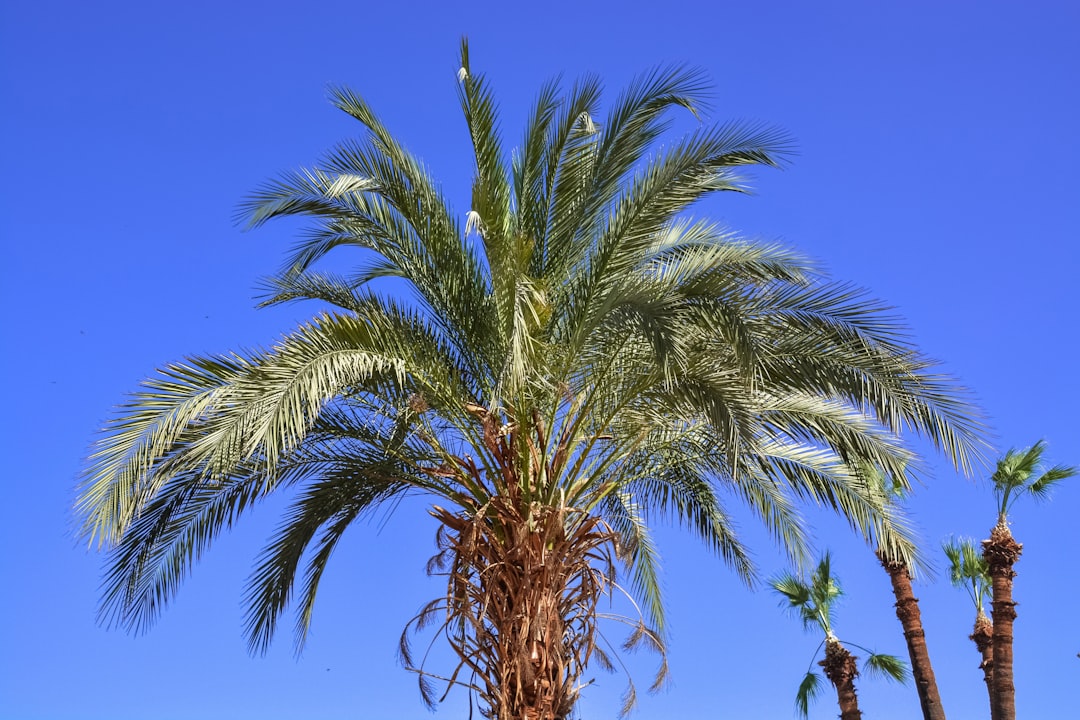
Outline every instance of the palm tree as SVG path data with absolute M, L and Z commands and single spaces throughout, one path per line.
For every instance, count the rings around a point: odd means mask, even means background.
M 824 659 L 818 663 L 836 691 L 842 720 L 857 720 L 861 717 L 854 680 L 859 674 L 856 658 L 845 645 L 852 645 L 869 653 L 863 668 L 868 674 L 879 674 L 899 682 L 905 681 L 908 675 L 907 665 L 895 656 L 874 653 L 859 646 L 841 641 L 833 632 L 833 606 L 843 593 L 838 581 L 832 574 L 830 556 L 826 552 L 807 582 L 791 573 L 784 573 L 770 581 L 772 588 L 784 598 L 783 605 L 801 619 L 806 630 L 816 627 L 826 635 L 822 643 L 825 649 Z M 808 717 L 810 703 L 821 691 L 821 677 L 811 669 L 821 647 L 820 644 L 796 695 L 797 714 L 803 718 Z
M 902 626 L 912 670 L 912 674 L 919 697 L 924 720 L 945 720 L 945 714 L 928 650 L 918 599 L 914 595 L 910 567 L 904 558 L 879 545 L 876 555 L 889 576 L 896 601 L 895 606 L 897 616 Z M 906 482 L 888 477 L 877 468 L 864 466 L 863 471 L 882 489 L 883 503 L 899 503 L 904 498 Z
M 1043 470 L 1042 457 L 1045 447 L 1045 442 L 1041 440 L 1034 445 L 1019 451 L 1011 449 L 999 460 L 991 478 L 998 507 L 998 519 L 989 539 L 983 541 L 983 554 L 992 585 L 993 618 L 991 714 L 993 720 L 1015 720 L 1015 689 L 1013 677 L 1013 626 L 1016 616 L 1012 592 L 1014 573 L 1013 567 L 1022 553 L 1022 545 L 1013 538 L 1007 519 L 1008 510 L 1020 496 L 1029 495 L 1037 500 L 1046 499 L 1054 483 L 1077 474 L 1077 468 L 1059 465 Z
M 431 628 L 455 650 L 458 666 L 441 677 L 478 695 L 484 714 L 497 720 L 566 718 L 577 698 L 585 665 L 608 660 L 596 641 L 597 600 L 617 588 L 619 568 L 641 609 L 630 638 L 662 649 L 665 629 L 655 546 L 647 520 L 667 517 L 683 523 L 749 582 L 756 571 L 729 518 L 725 498 L 746 502 L 796 562 L 809 555 L 798 501 L 830 505 L 865 536 L 910 557 L 915 551 L 901 518 L 878 503 L 852 463 L 861 459 L 893 472 L 912 458 L 898 434 L 907 427 L 931 439 L 959 467 L 967 469 L 979 448 L 981 428 L 950 379 L 937 374 L 880 306 L 849 287 L 824 282 L 804 260 L 780 246 L 752 243 L 686 210 L 714 193 L 743 190 L 742 166 L 778 166 L 789 144 L 782 134 L 761 126 L 703 127 L 656 150 L 673 108 L 699 113 L 706 87 L 699 73 L 679 68 L 654 70 L 622 92 L 599 124 L 600 84 L 588 77 L 565 92 L 557 81 L 542 87 L 519 149 L 506 161 L 489 84 L 472 68 L 463 42 L 458 91 L 476 161 L 469 213 L 454 213 L 422 163 L 403 148 L 362 99 L 349 90 L 333 90 L 333 104 L 361 122 L 363 137 L 334 148 L 319 165 L 266 184 L 243 208 L 253 225 L 296 214 L 313 222 L 269 287 L 265 305 L 312 299 L 330 307 L 267 350 L 193 358 L 164 367 L 118 410 L 98 442 L 76 505 L 88 540 L 109 550 L 101 619 L 140 632 L 158 616 L 200 555 L 253 504 L 273 492 L 295 497 L 250 578 L 246 633 L 252 651 L 266 650 L 283 613 L 295 604 L 297 649 L 307 636 L 317 589 L 335 546 L 353 522 L 410 494 L 426 495 L 439 528 L 431 571 L 446 574 L 447 593 L 423 609 L 410 626 Z M 361 266 L 347 277 L 317 269 L 317 263 L 341 245 L 357 250 Z M 401 654 L 432 702 L 431 673 L 414 659 L 405 634 Z
M 992 683 L 993 665 L 993 623 L 985 612 L 985 603 L 991 599 L 991 582 L 986 561 L 978 551 L 973 540 L 962 538 L 944 544 L 943 549 L 950 563 L 949 575 L 953 585 L 966 590 L 974 605 L 976 612 L 976 618 L 970 639 L 974 642 L 981 656 L 980 668 L 983 672 L 991 705 L 993 704 L 993 687 Z

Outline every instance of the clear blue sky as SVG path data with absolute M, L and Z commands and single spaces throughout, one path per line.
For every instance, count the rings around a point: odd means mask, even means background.
M 243 580 L 281 505 L 268 505 L 213 549 L 154 630 L 136 639 L 94 624 L 101 559 L 77 544 L 69 532 L 74 483 L 95 431 L 125 394 L 157 366 L 185 355 L 269 344 L 315 308 L 253 309 L 254 285 L 277 267 L 295 229 L 285 223 L 245 234 L 231 221 L 238 201 L 264 179 L 307 163 L 356 128 L 324 101 L 328 84 L 347 84 L 367 97 L 401 138 L 427 161 L 462 214 L 468 211 L 469 152 L 454 92 L 458 39 L 470 35 L 474 68 L 488 73 L 501 98 L 506 136 L 515 140 L 536 88 L 550 76 L 598 73 L 613 94 L 637 73 L 659 63 L 684 62 L 707 69 L 717 83 L 713 121 L 740 118 L 781 125 L 799 140 L 799 155 L 789 170 L 759 175 L 756 197 L 726 197 L 707 212 L 748 233 L 785 241 L 819 259 L 836 277 L 862 285 L 900 309 L 922 348 L 972 388 L 990 417 L 1001 450 L 1047 438 L 1051 460 L 1080 464 L 1077 282 L 1080 232 L 1080 11 L 1073 2 L 584 2 L 435 4 L 338 2 L 38 2 L 0 7 L 0 139 L 0 235 L 4 259 L 2 368 L 10 407 L 0 420 L 6 466 L 0 515 L 0 718 L 261 718 L 427 718 L 411 677 L 394 662 L 398 634 L 412 613 L 441 589 L 423 573 L 436 529 L 421 504 L 405 505 L 382 525 L 357 526 L 326 574 L 308 651 L 295 661 L 286 635 L 265 659 L 247 656 L 241 634 Z M 636 718 L 789 718 L 794 692 L 816 645 L 766 592 L 748 593 L 720 563 L 674 531 L 661 533 L 671 625 L 672 688 L 641 701 Z M 1017 580 L 1017 704 L 1021 718 L 1065 718 L 1075 711 L 1080 673 L 1080 581 L 1074 567 L 1080 481 L 1072 481 L 1048 505 L 1018 504 L 1012 527 L 1025 548 Z M 969 632 L 974 615 L 965 596 L 940 579 L 917 587 L 942 694 L 951 719 L 986 717 L 986 695 Z M 886 577 L 867 548 L 831 517 L 812 512 L 822 547 L 830 547 L 849 595 L 839 614 L 839 635 L 883 651 L 905 652 Z M 983 538 L 995 520 L 984 477 L 967 481 L 933 457 L 934 474 L 910 504 L 931 552 L 951 533 Z M 915 690 L 864 680 L 859 691 L 868 718 L 906 720 L 919 715 Z M 587 719 L 613 717 L 623 680 L 599 673 L 580 710 Z M 765 535 L 746 521 L 765 570 L 782 568 Z M 458 692 L 435 717 L 464 718 L 464 697 Z M 812 711 L 812 718 L 836 717 L 828 695 Z M 636 678 L 648 685 L 647 661 Z

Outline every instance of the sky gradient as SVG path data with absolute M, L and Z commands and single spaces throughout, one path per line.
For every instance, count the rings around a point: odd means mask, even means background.
M 866 288 L 904 316 L 919 346 L 968 387 L 986 412 L 999 452 L 1046 438 L 1050 461 L 1080 465 L 1077 274 L 1080 269 L 1080 93 L 1080 10 L 1069 2 L 840 3 L 618 2 L 507 4 L 223 3 L 42 2 L 0 6 L 0 124 L 5 172 L 0 175 L 0 240 L 5 268 L 2 369 L 14 407 L 0 419 L 7 466 L 0 520 L 0 648 L 0 719 L 427 718 L 413 678 L 394 660 L 399 633 L 414 612 L 441 590 L 424 572 L 436 526 L 418 501 L 347 536 L 325 577 L 307 650 L 296 660 L 286 631 L 265 658 L 248 656 L 242 636 L 243 583 L 284 502 L 270 502 L 216 544 L 156 626 L 140 638 L 95 623 L 102 558 L 75 541 L 70 511 L 78 475 L 96 432 L 115 405 L 156 367 L 185 356 L 269 345 L 317 309 L 311 305 L 254 310 L 257 280 L 276 270 L 298 227 L 283 221 L 247 234 L 235 222 L 236 205 L 263 180 L 309 163 L 359 128 L 325 101 L 328 85 L 347 85 L 365 97 L 399 138 L 426 162 L 463 218 L 469 208 L 470 150 L 454 92 L 458 38 L 469 35 L 473 69 L 488 74 L 500 101 L 505 144 L 515 144 L 539 84 L 555 75 L 598 74 L 612 96 L 636 75 L 656 65 L 678 63 L 704 68 L 716 84 L 708 122 L 741 119 L 781 126 L 797 140 L 798 154 L 784 171 L 757 172 L 754 196 L 727 196 L 697 210 L 751 236 L 782 241 L 816 259 L 835 278 Z M 672 527 L 659 532 L 671 631 L 672 686 L 654 697 L 642 693 L 634 718 L 787 718 L 816 644 L 765 590 L 749 591 L 719 562 Z M 1080 674 L 1080 580 L 1073 566 L 1080 480 L 1070 480 L 1043 506 L 1021 499 L 1013 514 L 1013 532 L 1025 549 L 1017 570 L 1016 681 L 1019 718 L 1065 718 L 1075 708 Z M 887 577 L 868 548 L 833 516 L 809 509 L 822 550 L 828 547 L 848 596 L 838 611 L 837 634 L 880 651 L 905 654 Z M 944 705 L 951 719 L 987 717 L 986 696 L 970 631 L 975 612 L 940 574 L 916 586 Z M 967 480 L 929 453 L 929 475 L 909 504 L 930 558 L 943 568 L 939 546 L 951 534 L 984 539 L 996 519 L 984 472 Z M 919 715 L 916 691 L 861 677 L 860 698 L 867 718 L 906 720 Z M 579 709 L 585 719 L 615 717 L 624 680 L 598 672 Z M 747 516 L 743 528 L 765 576 L 784 568 L 767 535 Z M 465 718 L 465 695 L 454 691 L 434 717 Z M 650 657 L 627 660 L 641 689 L 649 684 Z M 811 718 L 836 717 L 835 699 L 827 693 L 811 710 Z

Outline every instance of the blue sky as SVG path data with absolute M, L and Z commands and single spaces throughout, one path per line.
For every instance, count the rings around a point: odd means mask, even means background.
M 463 215 L 468 209 L 469 151 L 454 92 L 458 37 L 470 36 L 473 68 L 488 73 L 501 98 L 504 134 L 512 142 L 542 80 L 598 73 L 613 94 L 636 74 L 658 64 L 685 63 L 706 69 L 717 85 L 711 120 L 744 119 L 783 126 L 799 143 L 790 169 L 757 175 L 755 197 L 728 197 L 702 210 L 750 235 L 783 240 L 898 308 L 921 347 L 971 388 L 988 415 L 1000 450 L 1047 438 L 1050 460 L 1079 464 L 1076 285 L 1078 251 L 1080 11 L 1070 2 L 750 3 L 710 2 L 468 3 L 216 3 L 41 2 L 0 7 L 0 137 L 3 143 L 0 201 L 5 337 L 0 361 L 12 404 L 0 421 L 7 465 L 1 514 L 0 718 L 426 718 L 414 681 L 394 660 L 398 634 L 411 615 L 440 589 L 423 571 L 436 529 L 421 503 L 407 504 L 382 523 L 357 527 L 327 572 L 308 649 L 298 661 L 284 635 L 266 658 L 249 658 L 242 637 L 242 583 L 282 504 L 269 503 L 213 549 L 155 628 L 137 639 L 94 623 L 101 559 L 72 539 L 70 512 L 76 478 L 95 432 L 117 403 L 158 365 L 193 354 L 267 345 L 315 309 L 300 306 L 254 311 L 256 281 L 276 269 L 296 227 L 283 223 L 245 234 L 232 221 L 237 203 L 264 179 L 310 162 L 356 127 L 324 101 L 328 84 L 347 84 L 367 98 L 401 139 L 427 162 Z M 642 698 L 635 717 L 785 718 L 816 645 L 765 591 L 749 592 L 717 561 L 671 528 L 660 533 L 670 611 L 672 687 Z M 1016 661 L 1019 717 L 1067 717 L 1080 675 L 1080 622 L 1074 608 L 1080 585 L 1073 567 L 1080 481 L 1071 481 L 1047 505 L 1017 504 L 1012 528 L 1026 550 L 1017 570 Z M 887 580 L 870 552 L 833 517 L 809 511 L 849 595 L 839 612 L 838 633 L 877 650 L 904 653 Z M 985 717 L 986 695 L 969 632 L 974 615 L 965 596 L 940 579 L 917 586 L 944 703 L 952 718 Z M 985 538 L 995 518 L 985 478 L 960 479 L 940 458 L 929 457 L 933 474 L 909 504 L 931 554 L 950 533 Z M 918 716 L 916 692 L 864 679 L 859 692 L 867 717 L 896 720 Z M 587 718 L 614 717 L 623 682 L 599 672 L 580 709 Z M 767 573 L 782 568 L 768 538 L 747 519 L 744 529 Z M 464 696 L 453 693 L 435 717 L 464 717 Z M 648 684 L 649 657 L 629 659 L 640 686 Z M 810 717 L 835 717 L 835 704 L 825 696 Z

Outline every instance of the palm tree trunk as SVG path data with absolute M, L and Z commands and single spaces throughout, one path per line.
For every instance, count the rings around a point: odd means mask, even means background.
M 909 571 L 904 563 L 887 559 L 879 549 L 878 557 L 890 577 L 896 602 L 896 614 L 902 625 L 924 720 L 946 720 L 928 650 L 918 602 L 914 595 Z
M 545 507 L 529 516 L 521 513 L 518 503 L 495 497 L 489 504 L 488 514 L 465 517 L 436 507 L 432 513 L 448 528 L 440 543 L 451 556 L 447 598 L 452 619 L 446 635 L 462 663 L 459 669 L 471 672 L 478 683 L 477 690 L 490 720 L 566 720 L 579 696 L 579 679 L 594 648 L 596 628 L 595 607 L 610 577 L 593 562 L 603 563 L 603 548 L 611 545 L 612 537 L 595 518 L 567 524 L 564 512 Z
M 1014 540 L 1005 520 L 1001 518 L 993 530 L 990 539 L 983 541 L 983 552 L 992 582 L 992 607 L 993 629 L 992 653 L 993 659 L 991 701 L 991 720 L 1015 720 L 1015 689 L 1013 671 L 1013 626 L 1016 615 L 1012 592 L 1013 579 L 1016 575 L 1012 568 L 1022 553 L 1022 545 Z
M 973 633 L 970 638 L 976 645 L 982 658 L 979 667 L 983 672 L 991 707 L 993 707 L 993 625 L 991 621 L 980 609 L 975 622 Z
M 611 543 L 611 534 L 599 530 L 596 518 L 568 523 L 565 509 L 525 502 L 514 454 L 514 440 L 501 434 L 496 417 L 477 406 L 486 445 L 500 465 L 495 481 L 499 491 L 480 512 L 456 514 L 434 507 L 433 513 L 449 531 L 442 536 L 442 548 L 451 555 L 447 601 L 452 630 L 446 634 L 461 661 L 458 669 L 469 669 L 478 683 L 477 691 L 486 707 L 483 714 L 492 720 L 566 720 L 578 698 L 578 680 L 595 645 L 595 606 L 604 589 L 605 575 L 592 567 L 596 549 Z M 462 461 L 479 484 L 484 479 L 475 465 Z
M 826 647 L 825 658 L 819 663 L 824 669 L 825 674 L 836 689 L 841 713 L 840 720 L 861 720 L 862 715 L 859 709 L 854 680 L 858 675 L 856 659 L 834 636 L 826 639 Z

